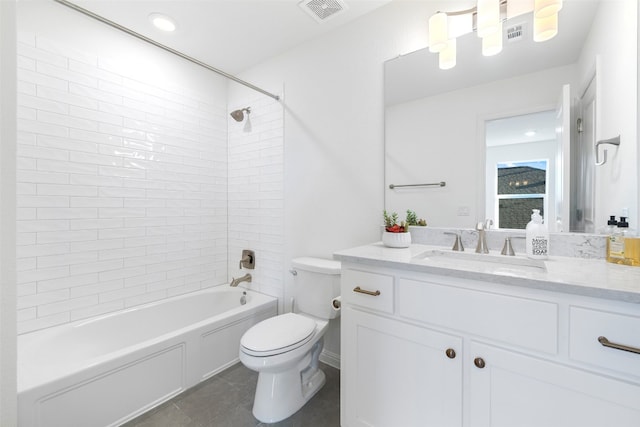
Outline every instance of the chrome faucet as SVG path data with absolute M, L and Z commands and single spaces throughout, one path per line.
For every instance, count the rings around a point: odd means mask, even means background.
M 464 249 L 461 238 L 460 234 L 453 232 L 444 232 L 444 234 L 451 235 L 455 236 L 455 239 L 454 244 L 452 248 L 452 251 L 464 251 Z
M 244 282 L 252 282 L 252 277 L 250 273 L 248 273 L 243 276 L 237 279 L 233 278 L 232 279 L 229 286 L 234 287 L 238 286 L 239 283 Z
M 510 256 L 515 256 L 515 253 L 512 246 L 511 241 L 511 237 L 507 236 L 505 239 L 504 245 L 502 251 L 501 250 L 501 255 Z
M 477 246 L 475 252 L 478 253 L 482 253 L 486 254 L 490 252 L 489 251 L 486 240 L 486 231 L 493 225 L 493 221 L 490 219 L 486 219 L 484 223 L 482 222 L 478 222 L 476 228 L 478 232 L 478 241 Z

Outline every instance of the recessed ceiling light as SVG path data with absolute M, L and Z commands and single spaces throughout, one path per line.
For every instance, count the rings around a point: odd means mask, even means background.
M 536 131 L 534 130 L 530 130 L 526 132 L 525 131 L 525 136 L 530 137 L 532 137 L 536 135 Z
M 149 19 L 155 27 L 163 31 L 171 32 L 176 29 L 176 25 L 174 20 L 168 16 L 163 14 L 157 13 L 153 13 L 149 15 Z

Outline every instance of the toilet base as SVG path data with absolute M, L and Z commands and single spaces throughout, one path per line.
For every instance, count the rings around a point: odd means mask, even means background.
M 306 404 L 322 387 L 326 381 L 325 373 L 318 366 L 318 356 L 322 349 L 322 339 L 314 347 L 311 352 L 292 368 L 283 372 L 260 372 L 258 379 L 252 412 L 255 418 L 264 423 L 272 423 L 280 421 L 292 415 Z

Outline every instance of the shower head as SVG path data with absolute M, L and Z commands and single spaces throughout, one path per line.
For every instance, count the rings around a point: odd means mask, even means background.
M 243 121 L 244 117 L 244 112 L 246 111 L 248 116 L 249 113 L 250 115 L 250 107 L 246 107 L 246 108 L 236 110 L 230 113 L 231 117 L 236 121 L 239 122 Z

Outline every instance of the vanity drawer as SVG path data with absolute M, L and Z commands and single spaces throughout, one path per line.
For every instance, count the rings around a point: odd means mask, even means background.
M 570 308 L 570 317 L 569 354 L 571 359 L 599 367 L 640 377 L 640 354 L 604 346 L 598 339 L 603 336 L 611 343 L 624 345 L 640 351 L 640 316 L 621 314 L 574 306 Z
M 387 313 L 393 313 L 394 285 L 394 280 L 393 276 L 348 269 L 342 271 L 342 300 L 348 303 Z
M 397 311 L 399 316 L 459 331 L 464 331 L 477 336 L 555 355 L 558 350 L 558 305 L 555 303 L 462 287 L 454 280 L 418 281 L 404 278 L 398 280 L 398 294 Z

